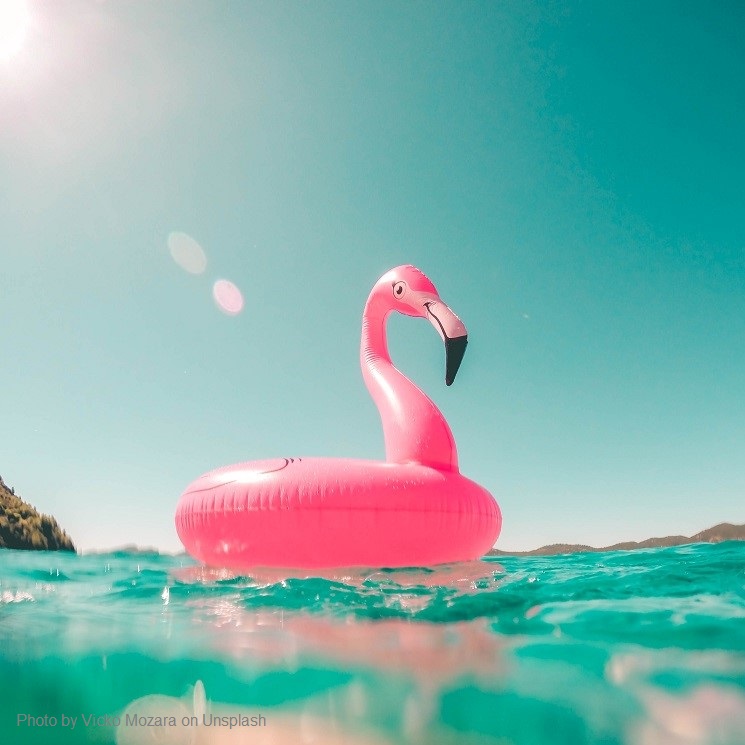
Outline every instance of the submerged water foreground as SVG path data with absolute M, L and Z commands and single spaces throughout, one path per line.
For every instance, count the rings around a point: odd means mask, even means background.
M 92 556 L 0 551 L 0 742 L 11 744 L 118 743 L 122 745 L 161 743 L 191 745 L 249 743 L 381 745 L 387 743 L 490 745 L 567 744 L 689 745 L 745 743 L 745 541 L 642 551 L 532 558 L 503 558 L 441 568 L 340 573 L 324 578 L 268 570 L 247 578 L 201 568 L 186 558 L 118 553 Z

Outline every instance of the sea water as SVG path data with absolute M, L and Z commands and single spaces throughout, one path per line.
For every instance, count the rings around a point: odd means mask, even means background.
M 245 576 L 201 567 L 187 557 L 120 553 L 81 555 L 0 550 L 0 741 L 3 745 L 86 743 L 213 745 L 235 743 L 382 745 L 388 743 L 487 745 L 616 745 L 743 745 L 745 741 L 745 541 L 662 549 L 528 558 L 506 557 L 426 569 L 311 572 L 260 570 Z

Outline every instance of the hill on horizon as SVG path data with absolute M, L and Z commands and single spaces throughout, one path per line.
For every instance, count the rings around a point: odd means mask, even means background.
M 715 543 L 732 540 L 745 540 L 745 525 L 736 525 L 729 523 L 721 523 L 689 537 L 680 535 L 650 538 L 640 542 L 631 541 L 614 544 L 610 546 L 598 548 L 580 544 L 552 544 L 528 551 L 504 551 L 497 549 L 493 549 L 489 552 L 488 556 L 530 556 L 553 555 L 572 553 L 593 553 L 615 551 L 670 547 L 702 542 Z

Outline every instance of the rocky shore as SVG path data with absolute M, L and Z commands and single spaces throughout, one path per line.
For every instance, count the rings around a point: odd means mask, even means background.
M 61 529 L 55 518 L 38 512 L 35 508 L 22 500 L 0 477 L 0 548 L 31 550 L 45 550 L 76 551 L 75 546 L 65 531 Z

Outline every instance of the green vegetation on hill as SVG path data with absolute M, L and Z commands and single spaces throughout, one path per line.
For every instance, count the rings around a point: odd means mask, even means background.
M 75 548 L 70 538 L 59 526 L 54 518 L 40 513 L 33 507 L 15 495 L 14 489 L 8 487 L 0 476 L 0 548 L 32 550 L 58 550 L 75 552 Z

